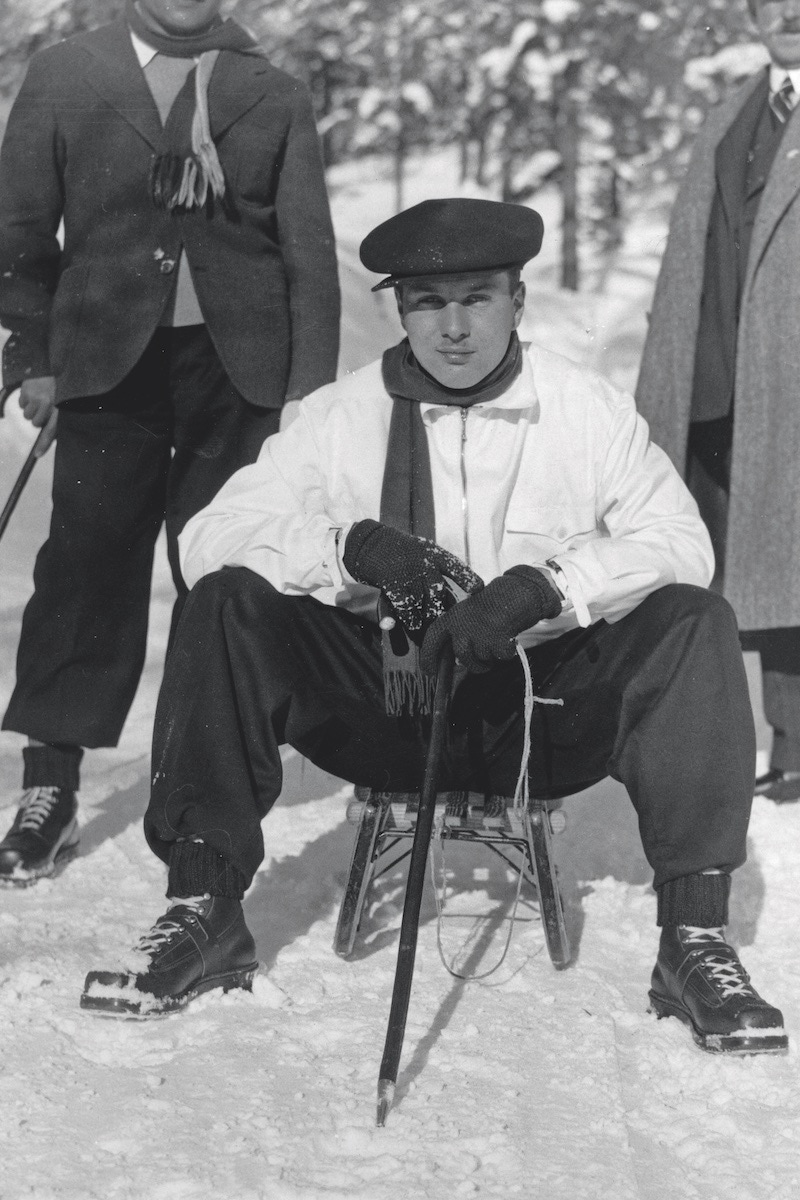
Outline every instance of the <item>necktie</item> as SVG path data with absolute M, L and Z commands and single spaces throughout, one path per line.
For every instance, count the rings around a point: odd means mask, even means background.
M 782 123 L 786 123 L 793 112 L 797 98 L 791 79 L 787 76 L 779 89 L 770 95 L 769 103 L 771 108 L 778 120 Z

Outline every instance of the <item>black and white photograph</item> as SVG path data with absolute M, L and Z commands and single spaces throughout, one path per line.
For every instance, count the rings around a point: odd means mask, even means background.
M 0 0 L 0 1200 L 794 1200 L 800 1190 L 800 964 L 795 962 L 800 864 L 800 111 L 800 0 Z

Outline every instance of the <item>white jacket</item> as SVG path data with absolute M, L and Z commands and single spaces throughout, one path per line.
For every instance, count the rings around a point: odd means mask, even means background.
M 695 503 L 667 456 L 649 440 L 647 423 L 637 414 L 633 399 L 597 373 L 540 347 L 527 347 L 520 376 L 500 398 L 468 409 L 421 404 L 430 452 L 437 542 L 469 563 L 486 582 L 516 564 L 557 563 L 567 583 L 570 602 L 556 620 L 541 622 L 522 639 L 526 646 L 599 619 L 619 620 L 653 591 L 673 581 L 707 586 L 713 573 L 713 552 Z M 338 550 L 353 522 L 368 517 L 378 519 L 392 402 L 383 385 L 378 361 L 307 396 L 290 428 L 267 439 L 257 462 L 236 472 L 207 507 L 189 521 L 180 537 L 181 566 L 188 585 L 226 565 L 249 567 L 285 594 L 310 596 L 359 611 L 374 600 L 376 591 L 354 582 L 343 568 Z

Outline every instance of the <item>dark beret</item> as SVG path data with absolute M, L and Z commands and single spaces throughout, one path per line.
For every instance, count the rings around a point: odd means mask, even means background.
M 543 235 L 543 222 L 539 213 L 522 205 L 469 198 L 449 198 L 424 201 L 396 215 L 375 228 L 361 243 L 360 255 L 363 265 L 372 271 L 389 275 L 372 290 L 391 286 L 407 277 L 451 274 L 520 266 L 539 253 Z

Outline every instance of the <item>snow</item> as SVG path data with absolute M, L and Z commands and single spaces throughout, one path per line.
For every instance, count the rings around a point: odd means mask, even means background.
M 495 972 L 477 983 L 452 978 L 439 960 L 433 890 L 424 899 L 414 987 L 396 1098 L 385 1129 L 375 1128 L 376 1085 L 393 981 L 403 875 L 391 872 L 377 889 L 352 961 L 339 960 L 330 950 L 354 833 L 344 814 L 352 790 L 286 751 L 284 793 L 264 825 L 268 855 L 245 902 L 262 966 L 251 993 L 208 994 L 180 1015 L 148 1023 L 105 1020 L 79 1010 L 78 998 L 87 969 L 112 967 L 164 909 L 164 868 L 145 848 L 140 824 L 147 797 L 149 730 L 168 625 L 171 590 L 162 548 L 154 587 L 149 652 L 144 678 L 119 748 L 87 754 L 81 798 L 82 853 L 58 879 L 0 895 L 0 1023 L 2 1030 L 1 1200 L 201 1200 L 452 1200 L 463 1197 L 557 1200 L 723 1200 L 793 1200 L 800 1188 L 800 1103 L 794 1046 L 800 1024 L 800 970 L 793 956 L 800 853 L 800 808 L 755 801 L 747 864 L 735 875 L 730 932 L 757 986 L 783 1009 L 793 1043 L 788 1057 L 720 1059 L 698 1051 L 682 1024 L 648 1015 L 646 994 L 656 946 L 655 903 L 630 804 L 620 788 L 608 782 L 566 802 L 567 825 L 555 843 L 576 962 L 562 973 L 550 966 L 539 920 L 524 892 L 508 954 Z M 644 206 L 613 269 L 588 262 L 589 290 L 575 297 L 556 289 L 555 200 L 545 195 L 546 251 L 528 270 L 529 311 L 523 332 L 601 368 L 628 387 L 633 383 L 657 257 L 663 246 L 663 197 Z M 389 167 L 369 162 L 333 172 L 334 203 L 342 250 L 346 310 L 344 363 L 352 370 L 399 334 L 390 296 L 373 294 L 355 253 L 359 235 L 393 210 Z M 504 864 L 471 848 L 447 846 L 448 902 L 441 933 L 444 955 L 477 974 L 499 962 L 516 891 Z M 14 647 L 36 547 L 45 533 L 50 463 L 37 468 L 2 544 L 0 703 L 12 688 Z M 412 163 L 405 202 L 456 191 L 451 159 Z M 13 404 L 0 430 L 4 495 L 31 439 Z M 0 738 L 0 792 L 10 807 L 18 786 L 20 737 Z M 753 673 L 761 752 L 768 745 Z

